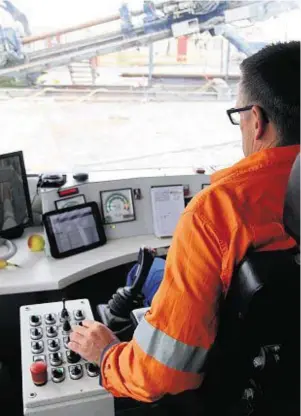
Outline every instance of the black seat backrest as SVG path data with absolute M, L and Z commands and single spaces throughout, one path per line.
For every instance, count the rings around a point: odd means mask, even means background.
M 201 414 L 205 416 L 220 414 L 234 416 L 252 414 L 250 408 L 254 405 L 257 409 L 255 415 L 281 414 L 292 415 L 299 411 L 300 302 L 300 265 L 299 246 L 294 249 L 274 252 L 250 252 L 235 271 L 227 298 L 221 305 L 220 316 L 220 323 L 216 340 L 208 358 L 205 379 L 200 389 Z M 300 244 L 300 160 L 299 155 L 291 172 L 285 204 L 284 215 L 284 222 L 287 232 Z M 257 370 L 256 364 L 263 358 L 257 357 L 260 351 L 266 357 L 265 351 L 274 351 L 279 363 L 273 367 L 269 364 L 267 373 Z M 256 393 L 259 397 L 241 399 L 247 391 L 251 395 Z M 269 353 L 269 360 L 276 360 L 273 354 Z M 284 413 L 279 412 L 282 405 Z

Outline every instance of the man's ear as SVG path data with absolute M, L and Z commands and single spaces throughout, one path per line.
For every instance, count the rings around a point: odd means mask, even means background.
M 254 122 L 255 140 L 260 140 L 264 134 L 266 129 L 266 123 L 262 110 L 259 106 L 255 105 L 252 108 L 252 114 Z

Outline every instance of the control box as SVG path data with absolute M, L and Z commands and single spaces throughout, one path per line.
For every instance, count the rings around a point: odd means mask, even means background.
M 99 367 L 89 362 L 67 348 L 72 325 L 80 325 L 84 319 L 94 320 L 90 305 L 87 299 L 59 302 L 22 306 L 20 311 L 22 369 L 23 404 L 24 415 L 49 416 L 101 416 L 114 416 L 114 397 L 99 385 Z

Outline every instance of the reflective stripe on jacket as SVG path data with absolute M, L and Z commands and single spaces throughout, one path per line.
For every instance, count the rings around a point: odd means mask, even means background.
M 202 381 L 202 368 L 209 350 L 215 339 L 217 329 L 219 300 L 228 290 L 235 265 L 241 261 L 250 247 L 259 250 L 274 250 L 291 248 L 296 244 L 285 232 L 282 221 L 284 198 L 291 167 L 301 147 L 297 145 L 263 150 L 244 159 L 229 169 L 225 169 L 213 175 L 211 185 L 196 196 L 186 208 L 177 226 L 167 258 L 163 281 L 153 300 L 150 310 L 137 328 L 132 341 L 128 343 L 120 343 L 108 349 L 104 355 L 101 365 L 102 385 L 116 396 L 127 396 L 142 401 L 154 401 L 166 394 L 176 394 L 185 390 L 197 388 Z

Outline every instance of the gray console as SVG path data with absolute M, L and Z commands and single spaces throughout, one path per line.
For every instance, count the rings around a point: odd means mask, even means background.
M 99 368 L 71 351 L 67 348 L 68 338 L 72 325 L 80 324 L 83 319 L 94 320 L 90 305 L 87 299 L 67 301 L 65 311 L 62 302 L 49 303 L 24 306 L 20 308 L 22 368 L 23 401 L 24 415 L 59 416 L 65 416 L 69 415 L 76 416 L 114 416 L 114 404 L 113 397 L 99 385 Z M 45 362 L 47 366 L 47 373 L 43 373 L 46 377 L 44 385 L 35 385 L 30 370 L 33 363 L 40 361 Z

